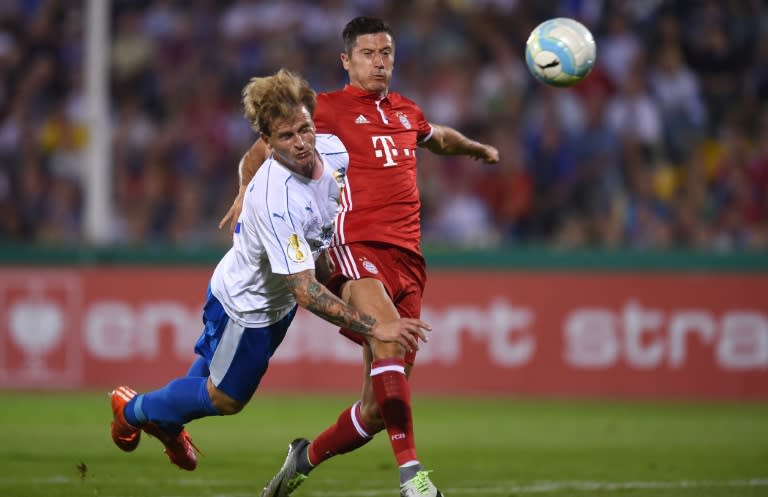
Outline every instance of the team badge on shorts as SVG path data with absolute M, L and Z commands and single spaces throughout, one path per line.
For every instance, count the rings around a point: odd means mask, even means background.
M 370 261 L 366 259 L 362 259 L 362 267 L 368 272 L 372 274 L 377 274 L 380 272 L 379 271 L 375 264 Z
M 286 253 L 291 260 L 298 263 L 304 262 L 310 253 L 310 249 L 304 240 L 303 240 L 296 234 L 291 234 L 288 240 L 288 244 L 286 247 Z
M 407 129 L 411 129 L 411 124 L 406 115 L 402 112 L 398 111 L 396 114 L 402 125 Z

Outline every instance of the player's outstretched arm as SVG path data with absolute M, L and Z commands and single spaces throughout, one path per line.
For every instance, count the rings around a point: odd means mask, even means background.
M 314 270 L 307 270 L 294 274 L 285 276 L 286 284 L 296 298 L 298 304 L 321 318 L 338 326 L 386 342 L 397 342 L 407 350 L 418 350 L 418 339 L 429 341 L 426 332 L 431 330 L 431 326 L 422 320 L 407 318 L 401 318 L 391 322 L 379 323 L 371 316 L 357 310 L 337 297 L 316 280 Z
M 422 145 L 427 149 L 437 154 L 444 155 L 466 155 L 476 159 L 480 159 L 487 163 L 497 163 L 499 160 L 499 152 L 495 147 L 472 140 L 453 128 L 446 126 L 430 123 L 433 130 L 432 136 Z
M 230 231 L 234 231 L 238 219 L 242 210 L 245 189 L 259 168 L 270 154 L 267 145 L 259 138 L 251 147 L 242 158 L 238 166 L 239 184 L 239 191 L 230 208 L 218 225 L 220 230 L 229 223 Z

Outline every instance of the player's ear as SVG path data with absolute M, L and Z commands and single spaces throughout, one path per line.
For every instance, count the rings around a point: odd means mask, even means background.
M 272 146 L 271 145 L 271 140 L 270 136 L 262 132 L 260 135 L 260 138 L 263 143 L 264 144 L 267 151 L 267 154 L 271 153 Z
M 350 60 L 349 55 L 345 52 L 340 53 L 340 57 L 343 67 L 345 70 L 349 70 Z

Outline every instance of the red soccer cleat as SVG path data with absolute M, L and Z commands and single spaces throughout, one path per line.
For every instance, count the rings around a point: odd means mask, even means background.
M 138 445 L 140 441 L 141 429 L 135 427 L 127 422 L 124 416 L 124 411 L 125 405 L 138 393 L 129 387 L 125 386 L 118 386 L 110 393 L 113 416 L 113 420 L 111 424 L 111 433 L 114 443 L 122 450 L 128 452 L 133 451 Z
M 183 429 L 177 435 L 173 435 L 166 432 L 154 423 L 150 422 L 141 427 L 147 434 L 160 440 L 165 447 L 164 451 L 169 458 L 170 462 L 185 470 L 191 471 L 195 469 L 197 465 L 197 453 L 201 451 L 192 443 L 191 438 L 187 431 Z

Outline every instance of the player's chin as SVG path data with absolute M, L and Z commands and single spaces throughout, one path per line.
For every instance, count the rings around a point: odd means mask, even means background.
M 389 78 L 384 77 L 380 77 L 374 76 L 369 81 L 369 91 L 381 91 L 387 89 L 389 84 Z

